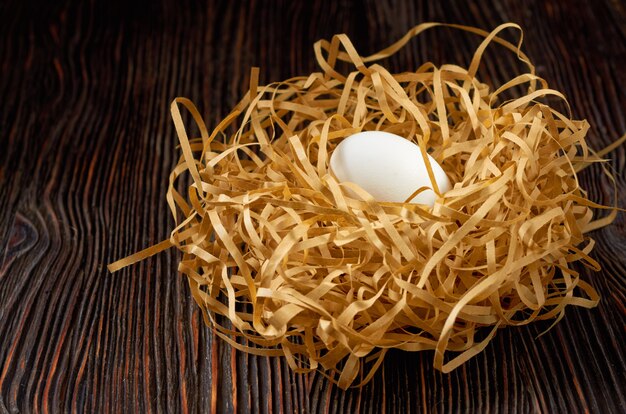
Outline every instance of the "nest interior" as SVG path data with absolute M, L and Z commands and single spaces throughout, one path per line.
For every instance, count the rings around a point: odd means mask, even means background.
M 391 55 L 424 30 L 443 25 L 434 23 L 418 25 L 392 46 L 366 58 L 359 55 L 345 34 L 317 42 L 314 48 L 321 71 L 266 85 L 258 85 L 258 70 L 253 69 L 248 94 L 210 133 L 193 103 L 181 97 L 172 103 L 172 114 L 181 143 L 182 156 L 171 176 L 167 199 L 178 225 L 169 239 L 113 266 L 118 268 L 174 245 L 184 253 L 178 269 L 188 277 L 192 293 L 216 333 L 237 348 L 257 354 L 284 356 L 295 371 L 323 370 L 346 389 L 361 375 L 360 384 L 369 381 L 390 347 L 410 351 L 434 350 L 434 366 L 447 373 L 484 349 L 499 327 L 561 318 L 567 305 L 594 307 L 599 299 L 594 289 L 579 277 L 574 261 L 597 270 L 600 266 L 589 255 L 594 241 L 584 234 L 611 219 L 592 220 L 592 207 L 602 207 L 586 199 L 575 172 L 594 157 L 585 143 L 588 122 L 574 120 L 540 100 L 548 96 L 566 100 L 539 77 L 518 44 L 508 42 L 498 35 L 515 24 L 505 24 L 490 32 L 463 26 L 447 25 L 484 38 L 467 68 L 452 64 L 436 66 L 428 61 L 412 71 L 392 73 L 376 62 Z M 434 206 L 378 202 L 356 185 L 338 182 L 329 172 L 329 156 L 340 141 L 354 132 L 383 129 L 411 140 L 440 163 L 454 187 L 438 197 Z M 494 88 L 480 82 L 477 75 L 484 49 L 494 42 L 506 53 L 515 53 L 529 70 Z M 201 136 L 188 138 L 179 107 L 190 110 Z M 349 62 L 355 70 L 346 74 L 337 72 L 336 63 Z M 528 93 L 504 100 L 504 94 L 522 86 Z M 178 185 L 181 176 L 191 177 L 191 185 Z M 443 357 L 447 350 L 456 352 L 451 360 Z

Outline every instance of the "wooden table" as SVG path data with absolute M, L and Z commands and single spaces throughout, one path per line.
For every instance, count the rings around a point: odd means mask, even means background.
M 626 132 L 626 4 L 621 0 L 503 1 L 288 1 L 212 2 L 202 5 L 185 1 L 97 2 L 41 2 L 7 0 L 0 8 L 0 412 L 384 412 L 626 412 L 626 229 L 622 213 L 613 225 L 591 234 L 598 241 L 593 256 L 603 264 L 602 272 L 579 271 L 604 297 L 596 310 L 569 309 L 559 326 L 538 338 L 548 324 L 501 330 L 485 352 L 447 376 L 432 369 L 433 353 L 391 352 L 375 379 L 362 389 L 338 390 L 319 374 L 294 375 L 282 359 L 249 356 L 235 351 L 204 326 L 185 279 L 176 274 L 177 251 L 169 251 L 111 276 L 104 265 L 167 237 L 173 224 L 165 202 L 168 175 L 179 154 L 168 105 L 175 96 L 187 96 L 198 104 L 209 125 L 215 125 L 246 90 L 250 66 L 260 66 L 262 84 L 317 70 L 312 47 L 314 41 L 345 31 L 364 55 L 384 47 L 418 23 L 428 21 L 456 22 L 491 29 L 503 22 L 514 21 L 525 27 L 525 50 L 537 65 L 538 73 L 569 97 L 574 116 L 590 121 L 589 143 L 600 149 Z M 477 40 L 443 28 L 418 38 L 386 63 L 393 70 L 410 70 L 426 60 L 467 64 Z M 520 65 L 511 55 L 496 49 L 481 70 L 484 81 L 495 84 Z M 611 183 L 593 167 L 580 174 L 591 199 L 609 204 L 612 194 Z M 622 206 L 626 205 L 626 156 L 623 146 L 612 152 Z

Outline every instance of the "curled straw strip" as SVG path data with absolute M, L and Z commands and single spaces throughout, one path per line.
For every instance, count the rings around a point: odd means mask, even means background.
M 574 261 L 599 271 L 600 265 L 588 255 L 595 243 L 583 233 L 611 222 L 617 209 L 604 219 L 592 222 L 592 208 L 607 208 L 589 201 L 579 185 L 575 170 L 597 160 L 584 141 L 589 123 L 572 119 L 536 99 L 552 95 L 565 100 L 562 94 L 549 88 L 519 47 L 497 36 L 506 28 L 521 30 L 516 24 L 503 24 L 490 33 L 470 27 L 430 23 L 417 26 L 396 43 L 370 57 L 361 57 L 344 34 L 315 43 L 315 55 L 323 71 L 259 87 L 258 70 L 253 68 L 249 92 L 230 114 L 209 134 L 196 107 L 186 98 L 176 98 L 171 108 L 183 155 L 171 175 L 167 200 L 178 225 L 168 240 L 108 266 L 112 272 L 174 245 L 184 253 L 178 269 L 188 277 L 192 294 L 217 334 L 236 348 L 261 355 L 284 355 L 292 369 L 301 373 L 321 368 L 339 375 L 339 387 L 351 386 L 367 360 L 369 371 L 360 384 L 368 382 L 390 347 L 411 351 L 435 350 L 434 367 L 448 373 L 484 349 L 499 327 L 562 317 L 567 304 L 591 308 L 598 303 L 599 295 L 571 266 Z M 411 204 L 377 202 L 355 185 L 337 182 L 328 171 L 329 155 L 343 138 L 362 130 L 385 130 L 408 138 L 439 161 L 455 184 L 453 189 L 439 196 L 433 208 Z M 416 71 L 392 74 L 379 64 L 366 64 L 390 56 L 423 30 L 438 26 L 453 27 L 485 37 L 468 66 L 422 64 Z M 493 91 L 475 77 L 484 49 L 493 41 L 516 53 L 529 69 Z M 189 140 L 178 105 L 188 108 L 202 136 Z M 520 84 L 529 87 L 526 95 L 498 104 L 499 96 Z M 177 179 L 187 171 L 193 180 L 184 195 L 177 192 Z M 357 70 L 346 75 L 335 71 L 336 61 L 351 62 Z M 444 363 L 445 351 L 461 353 Z M 237 125 L 236 133 L 226 135 L 231 125 Z M 349 186 L 357 196 L 342 191 Z

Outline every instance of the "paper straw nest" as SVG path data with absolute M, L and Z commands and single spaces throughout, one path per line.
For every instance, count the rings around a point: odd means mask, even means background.
M 167 199 L 178 225 L 170 239 L 110 266 L 112 271 L 174 245 L 184 253 L 178 269 L 189 278 L 191 292 L 215 332 L 238 349 L 262 355 L 284 355 L 292 368 L 300 373 L 322 368 L 343 388 L 350 386 L 361 372 L 361 385 L 370 379 L 390 347 L 410 351 L 434 350 L 434 366 L 447 373 L 484 349 L 499 327 L 562 317 L 567 305 L 594 307 L 599 295 L 572 267 L 575 261 L 598 271 L 600 265 L 588 256 L 594 242 L 583 234 L 606 223 L 611 217 L 592 223 L 592 207 L 601 207 L 587 200 L 575 172 L 592 158 L 585 142 L 588 122 L 575 120 L 536 100 L 547 96 L 564 97 L 535 75 L 529 59 L 515 46 L 496 35 L 514 24 L 504 24 L 491 33 L 463 26 L 448 25 L 484 37 L 467 69 L 454 65 L 422 64 L 417 70 L 393 74 L 378 64 L 367 64 L 389 56 L 422 31 L 440 24 L 417 25 L 398 42 L 371 57 L 361 58 L 345 34 L 315 43 L 315 53 L 322 71 L 259 87 L 257 69 L 252 72 L 250 90 L 233 111 L 209 134 L 198 111 L 188 99 L 178 98 L 171 107 L 183 155 L 171 175 Z M 379 202 L 351 183 L 340 184 L 329 172 L 329 155 L 343 138 L 365 130 L 384 130 L 407 138 L 438 160 L 455 187 L 438 198 L 433 208 L 412 204 Z M 529 70 L 494 90 L 475 77 L 484 50 L 493 41 L 513 51 Z M 179 110 L 180 103 L 192 113 L 202 137 L 189 140 Z M 499 96 L 521 85 L 528 88 L 527 94 L 505 102 Z M 335 71 L 336 61 L 350 62 L 357 69 L 345 75 Z M 183 173 L 189 173 L 192 184 L 187 187 L 176 184 Z M 443 360 L 446 350 L 458 352 L 450 361 Z

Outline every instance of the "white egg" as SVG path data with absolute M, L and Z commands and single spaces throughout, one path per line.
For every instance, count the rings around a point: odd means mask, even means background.
M 420 187 L 426 187 L 431 188 L 420 193 L 409 202 L 432 206 L 436 199 L 420 148 L 409 140 L 391 133 L 379 131 L 368 131 L 358 133 L 345 138 L 333 151 L 330 158 L 330 168 L 333 175 L 341 182 L 350 182 L 356 184 L 369 193 L 378 201 L 393 202 L 403 202 Z M 441 193 L 448 191 L 451 187 L 450 181 L 441 167 L 431 156 L 427 154 L 436 182 Z

